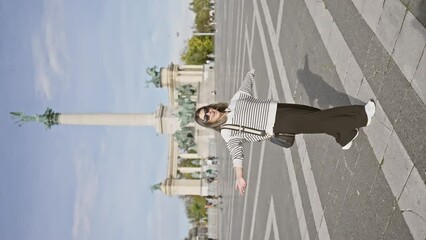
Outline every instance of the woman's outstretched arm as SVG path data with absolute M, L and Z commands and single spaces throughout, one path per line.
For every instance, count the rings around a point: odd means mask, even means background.
M 255 78 L 254 77 L 254 70 L 250 70 L 246 75 L 239 89 L 239 91 L 240 91 L 251 96 L 252 96 L 252 91 L 253 83 Z

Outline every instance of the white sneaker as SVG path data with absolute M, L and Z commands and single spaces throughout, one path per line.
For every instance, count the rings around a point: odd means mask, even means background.
M 347 144 L 341 148 L 344 150 L 347 150 L 351 148 L 353 142 L 357 137 L 359 133 L 359 131 L 360 130 L 356 129 L 357 132 L 353 139 Z
M 342 150 L 346 150 L 350 149 L 350 148 L 352 145 L 352 141 L 350 142 L 344 146 L 343 145 Z
M 370 100 L 365 106 L 365 110 L 367 117 L 367 122 L 366 126 L 370 126 L 369 125 L 371 122 L 372 117 L 375 115 L 376 105 L 374 101 L 372 100 Z

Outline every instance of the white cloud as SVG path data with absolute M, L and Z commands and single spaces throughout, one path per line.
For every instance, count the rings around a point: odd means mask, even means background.
M 55 80 L 64 80 L 67 58 L 64 25 L 64 2 L 61 0 L 44 0 L 44 12 L 42 17 L 40 30 L 34 33 L 32 39 L 32 48 L 35 72 L 34 75 L 36 96 L 49 100 L 54 96 L 54 90 Z
M 74 205 L 72 235 L 74 240 L 81 240 L 90 238 L 92 227 L 92 218 L 96 204 L 98 188 L 98 175 L 95 164 L 91 155 L 84 146 L 82 146 L 76 149 L 74 159 L 75 159 L 76 185 L 76 195 Z

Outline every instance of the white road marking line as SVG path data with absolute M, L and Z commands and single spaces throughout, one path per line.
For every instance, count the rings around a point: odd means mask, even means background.
M 301 199 L 296 177 L 293 163 L 291 153 L 284 150 L 285 155 L 285 159 L 289 170 L 289 174 L 290 182 L 292 189 L 292 194 L 296 208 L 296 212 L 299 224 L 300 235 L 301 237 L 307 235 L 309 238 L 307 227 L 306 220 L 303 207 L 301 201 Z M 268 77 L 270 84 L 269 88 L 272 95 L 274 99 L 278 99 L 278 95 L 277 90 L 275 83 L 275 79 L 272 68 L 272 65 L 266 43 L 265 35 L 262 27 L 260 21 L 259 12 L 255 10 L 255 17 L 259 32 L 263 49 L 264 57 L 265 58 Z M 250 238 L 252 240 L 252 232 Z
M 278 16 L 276 26 L 276 32 L 275 30 L 277 40 L 279 43 L 279 38 L 281 31 L 281 24 L 283 13 L 284 7 L 283 9 L 284 4 L 284 0 L 280 0 Z
M 267 142 L 263 141 L 261 143 L 261 148 L 259 165 L 258 170 L 256 187 L 255 188 L 254 203 L 253 208 L 253 212 L 251 224 L 250 229 L 250 240 L 253 240 L 253 237 L 255 225 L 256 215 L 258 203 L 258 199 L 260 188 L 261 181 L 262 177 L 262 173 L 264 156 L 265 145 L 266 143 Z
M 248 194 L 251 189 L 250 183 L 251 175 L 252 158 L 253 152 L 253 143 L 251 143 L 250 146 L 250 156 L 248 164 L 247 174 L 246 179 L 247 183 L 247 187 L 246 192 L 244 198 L 243 215 L 242 219 L 241 232 L 240 237 L 241 235 L 241 240 L 244 240 L 244 232 L 245 220 L 247 204 L 247 198 Z M 248 54 L 249 64 L 251 68 L 253 67 L 251 58 L 252 56 L 252 44 L 249 43 L 252 42 L 253 38 L 249 41 L 248 36 L 247 23 L 245 26 L 245 38 L 244 45 L 247 46 L 247 50 Z M 255 86 L 254 84 L 253 89 L 254 95 L 257 96 L 257 91 Z
M 271 196 L 270 204 L 267 221 L 266 226 L 266 228 L 264 240 L 269 240 L 270 238 L 271 228 L 273 228 L 274 232 L 274 239 L 280 239 L 279 235 L 278 228 L 275 211 L 274 205 L 273 196 Z
M 330 239 L 326 221 L 323 216 L 324 214 L 320 200 L 318 191 L 313 174 L 308 154 L 305 154 L 306 161 L 302 161 L 303 168 L 303 172 L 308 191 L 309 198 L 316 227 L 317 233 L 321 233 L 324 235 L 318 235 L 319 239 Z M 265 17 L 265 21 L 268 29 L 269 36 L 271 40 L 273 51 L 278 68 L 279 75 L 281 80 L 286 102 L 290 103 L 294 103 L 294 99 L 293 99 L 288 81 L 286 72 L 276 36 L 274 32 L 270 13 L 265 0 L 261 0 L 261 3 Z M 295 139 L 296 140 L 301 160 L 303 160 L 301 153 L 307 153 L 305 140 L 301 137 Z M 255 15 L 260 23 L 260 15 L 257 0 L 253 0 Z M 265 41 L 263 27 L 258 22 L 259 31 L 262 36 L 263 34 L 263 41 Z M 267 51 L 266 42 L 263 46 L 265 51 Z M 271 82 L 275 85 L 275 79 L 270 79 Z
M 244 52 L 246 51 L 241 51 L 241 47 L 244 45 L 244 37 L 242 33 L 243 29 L 243 1 L 239 1 L 240 7 L 238 8 L 237 19 L 237 25 L 235 41 L 235 46 L 238 46 L 234 49 L 236 50 L 235 54 L 236 58 L 235 57 L 236 64 L 233 66 L 240 66 L 241 57 L 240 57 L 242 52 L 246 53 Z M 236 75 L 237 80 L 241 78 L 236 73 Z M 233 81 L 238 83 L 241 81 Z M 237 72 L 237 69 L 234 71 Z

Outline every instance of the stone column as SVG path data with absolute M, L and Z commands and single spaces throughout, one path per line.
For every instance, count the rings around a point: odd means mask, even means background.
M 202 65 L 179 65 L 178 69 L 181 70 L 194 70 L 203 71 L 204 66 Z
M 207 185 L 203 185 L 203 183 L 201 179 L 173 179 L 169 178 L 167 179 L 161 183 L 160 190 L 169 196 L 180 195 L 191 195 L 206 196 L 208 193 L 208 189 Z
M 203 78 L 203 76 L 201 75 L 178 75 L 176 78 L 176 82 L 181 83 L 187 83 L 189 84 L 202 82 Z
M 182 173 L 192 173 L 201 172 L 202 170 L 202 168 L 200 167 L 179 167 L 178 170 L 179 171 Z
M 183 154 L 179 154 L 179 157 L 183 159 L 199 159 L 202 157 L 197 154 L 195 153 L 190 154 L 192 153 L 181 153 Z
M 95 114 L 60 114 L 58 118 L 59 124 L 66 125 L 92 125 L 115 126 L 150 126 L 155 127 L 155 113 L 141 114 L 135 114 L 127 113 L 129 114 L 111 113 L 97 113 Z

